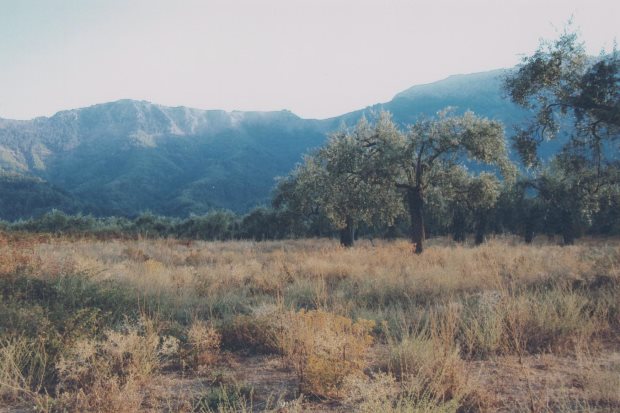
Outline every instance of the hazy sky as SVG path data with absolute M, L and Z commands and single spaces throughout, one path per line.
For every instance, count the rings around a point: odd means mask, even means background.
M 615 37 L 620 39 L 620 1 L 616 0 L 295 0 L 166 0 L 0 0 L 0 117 L 22 119 L 52 114 L 57 111 L 125 98 L 145 100 L 171 106 L 182 105 L 206 109 L 271 110 L 289 109 L 303 117 L 329 117 L 391 99 L 393 95 L 415 84 L 432 82 L 457 73 L 466 73 L 513 66 L 536 49 L 540 38 L 554 38 L 572 14 L 591 53 L 598 54 L 602 47 L 611 48 Z

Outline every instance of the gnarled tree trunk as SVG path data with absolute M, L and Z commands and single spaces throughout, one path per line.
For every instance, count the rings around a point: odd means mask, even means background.
M 425 234 L 424 217 L 424 201 L 422 189 L 419 187 L 415 187 L 407 190 L 407 201 L 409 213 L 411 221 L 411 239 L 415 246 L 415 254 L 421 254 L 424 249 Z
M 352 247 L 354 244 L 354 228 L 352 220 L 348 217 L 346 221 L 346 226 L 340 230 L 340 244 L 345 247 Z
M 534 219 L 531 214 L 527 214 L 525 218 L 524 227 L 524 240 L 526 244 L 530 244 L 532 243 L 535 236 L 535 230 Z
M 481 211 L 478 215 L 477 223 L 476 224 L 475 245 L 480 245 L 485 242 L 485 238 L 487 227 L 488 221 L 487 217 L 488 211 Z
M 452 224 L 452 228 L 453 240 L 460 243 L 464 242 L 466 239 L 466 218 L 463 210 L 460 206 L 456 206 L 456 210 L 454 212 Z
M 573 245 L 576 237 L 577 237 L 577 226 L 574 221 L 571 211 L 566 210 L 562 212 L 562 231 L 563 245 Z

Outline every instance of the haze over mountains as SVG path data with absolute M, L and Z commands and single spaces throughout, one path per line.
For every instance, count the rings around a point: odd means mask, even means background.
M 288 111 L 268 112 L 230 112 L 163 106 L 143 101 L 124 100 L 60 112 L 49 118 L 42 117 L 27 121 L 0 119 L 0 218 L 10 220 L 33 216 L 54 208 L 69 212 L 133 216 L 144 211 L 174 216 L 205 213 L 214 209 L 228 209 L 240 213 L 246 212 L 253 207 L 268 202 L 276 177 L 287 174 L 308 150 L 319 146 L 326 140 L 326 134 L 342 125 L 353 125 L 362 115 L 383 109 L 392 112 L 395 120 L 403 125 L 413 122 L 422 115 L 432 115 L 446 106 L 455 106 L 459 112 L 472 109 L 477 114 L 504 121 L 508 134 L 513 125 L 522 121 L 525 113 L 502 96 L 501 85 L 502 70 L 453 76 L 438 82 L 413 87 L 398 94 L 390 101 L 336 117 L 322 120 L 303 119 Z

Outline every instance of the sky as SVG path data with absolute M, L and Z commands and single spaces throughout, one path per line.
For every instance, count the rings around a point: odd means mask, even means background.
M 451 75 L 515 66 L 523 56 L 533 53 L 542 39 L 555 39 L 571 17 L 591 55 L 611 49 L 620 35 L 620 0 L 188 0 L 0 0 L 0 118 L 22 119 L 50 115 L 58 111 L 126 98 L 174 106 L 231 110 L 290 110 L 305 118 L 323 118 L 335 116 L 379 102 L 389 101 L 395 94 L 414 85 L 436 81 Z

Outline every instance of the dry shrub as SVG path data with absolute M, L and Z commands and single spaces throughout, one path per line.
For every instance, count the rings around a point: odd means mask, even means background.
M 282 329 L 279 343 L 281 350 L 287 361 L 294 369 L 298 379 L 300 392 L 327 397 L 338 397 L 346 377 L 362 373 L 365 366 L 365 355 L 373 340 L 370 333 L 374 325 L 374 321 L 364 320 L 351 321 L 351 319 L 320 310 L 307 311 L 303 310 L 297 312 L 288 312 L 282 316 Z
M 105 340 L 99 341 L 84 339 L 77 341 L 68 354 L 60 359 L 56 366 L 59 378 L 58 393 L 58 401 L 63 408 L 74 411 L 129 412 L 137 411 L 144 401 L 145 394 L 142 389 L 159 369 L 166 358 L 172 357 L 179 347 L 175 338 L 158 336 L 153 321 L 143 318 L 138 325 L 128 325 L 121 331 L 107 331 Z
M 192 367 L 196 369 L 202 369 L 212 364 L 216 359 L 219 352 L 221 341 L 221 336 L 213 326 L 202 321 L 194 321 L 189 329 L 187 334 L 188 338 L 189 350 L 185 355 L 184 360 Z
M 44 384 L 48 360 L 43 340 L 30 340 L 24 337 L 15 337 L 15 338 L 0 341 L 0 401 L 11 403 L 20 401 L 34 403 L 38 406 L 45 404 L 46 398 L 39 394 Z
M 454 413 L 468 410 L 461 405 L 457 399 L 440 400 L 428 393 L 424 394 L 413 394 L 406 391 L 400 391 L 402 387 L 398 385 L 394 377 L 386 373 L 377 373 L 367 377 L 358 376 L 347 378 L 345 385 L 347 395 L 345 402 L 350 411 L 365 413 Z
M 19 274 L 31 274 L 37 272 L 44 262 L 39 255 L 35 253 L 36 240 L 31 237 L 25 237 L 8 240 L 6 238 L 4 243 L 0 243 L 0 276 L 13 276 Z
M 365 365 L 364 357 L 373 340 L 370 333 L 374 325 L 374 321 L 360 320 L 355 322 L 348 318 L 320 310 L 304 311 L 286 311 L 277 305 L 265 305 L 255 309 L 251 315 L 238 316 L 225 328 L 223 336 L 224 343 L 231 348 L 251 349 L 258 352 L 283 354 L 287 363 L 294 369 L 298 379 L 300 392 L 329 397 L 337 397 L 346 377 L 350 375 L 361 374 Z
M 596 304 L 588 297 L 576 292 L 563 288 L 557 287 L 549 290 L 541 291 L 525 292 L 513 295 L 507 295 L 502 301 L 501 308 L 504 325 L 504 339 L 506 343 L 505 353 L 521 355 L 525 351 L 532 353 L 544 351 L 553 351 L 561 353 L 567 351 L 572 351 L 587 344 L 598 333 L 605 332 L 608 327 L 606 319 L 605 309 L 597 308 Z
M 589 298 L 575 292 L 557 288 L 549 292 L 537 293 L 526 298 L 529 310 L 527 328 L 525 332 L 527 342 L 526 346 L 531 352 L 549 348 L 560 350 L 568 344 L 571 349 L 589 341 L 593 335 L 606 329 L 606 324 L 604 320 L 604 315 L 595 311 Z
M 344 400 L 345 404 L 361 413 L 388 412 L 393 411 L 394 400 L 396 400 L 398 391 L 398 386 L 396 380 L 392 375 L 385 373 L 378 373 L 368 376 L 360 375 L 350 376 L 345 379 L 344 387 L 346 396 Z
M 557 352 L 572 351 L 590 341 L 595 335 L 606 332 L 609 328 L 607 311 L 608 305 L 601 305 L 582 292 L 573 290 L 560 283 L 552 283 L 546 288 L 529 289 L 516 287 L 481 292 L 466 301 L 460 325 L 463 350 L 466 355 L 484 358 L 490 355 L 533 353 L 552 350 Z
M 229 349 L 238 350 L 242 349 L 256 353 L 271 354 L 279 354 L 281 350 L 279 335 L 282 330 L 282 309 L 276 305 L 263 305 L 253 309 L 252 314 L 248 315 L 239 315 L 234 317 L 231 322 L 224 324 L 222 328 L 222 344 Z
M 498 291 L 485 291 L 471 298 L 468 306 L 465 309 L 461 326 L 462 330 L 464 351 L 466 355 L 470 357 L 474 356 L 483 357 L 494 354 L 498 354 L 504 351 L 506 345 L 505 322 L 505 308 L 502 304 L 502 298 Z
M 146 254 L 142 249 L 131 246 L 129 246 L 122 250 L 122 256 L 129 260 L 137 262 L 144 262 L 150 259 L 149 255 Z
M 399 379 L 407 383 L 408 391 L 419 396 L 431 397 L 438 400 L 455 399 L 462 397 L 467 390 L 467 374 L 464 363 L 459 356 L 459 350 L 454 347 L 447 349 L 441 346 L 437 342 L 426 335 L 412 336 L 391 347 L 390 364 L 392 369 Z
M 430 319 L 427 325 L 420 326 L 417 333 L 409 335 L 399 342 L 392 341 L 390 345 L 389 368 L 402 383 L 404 391 L 399 400 L 399 409 L 392 411 L 454 411 L 458 408 L 478 410 L 489 402 L 487 395 L 470 380 L 466 365 L 460 356 L 461 351 L 455 339 L 458 334 L 461 308 L 453 303 L 444 307 L 440 307 L 431 312 Z

